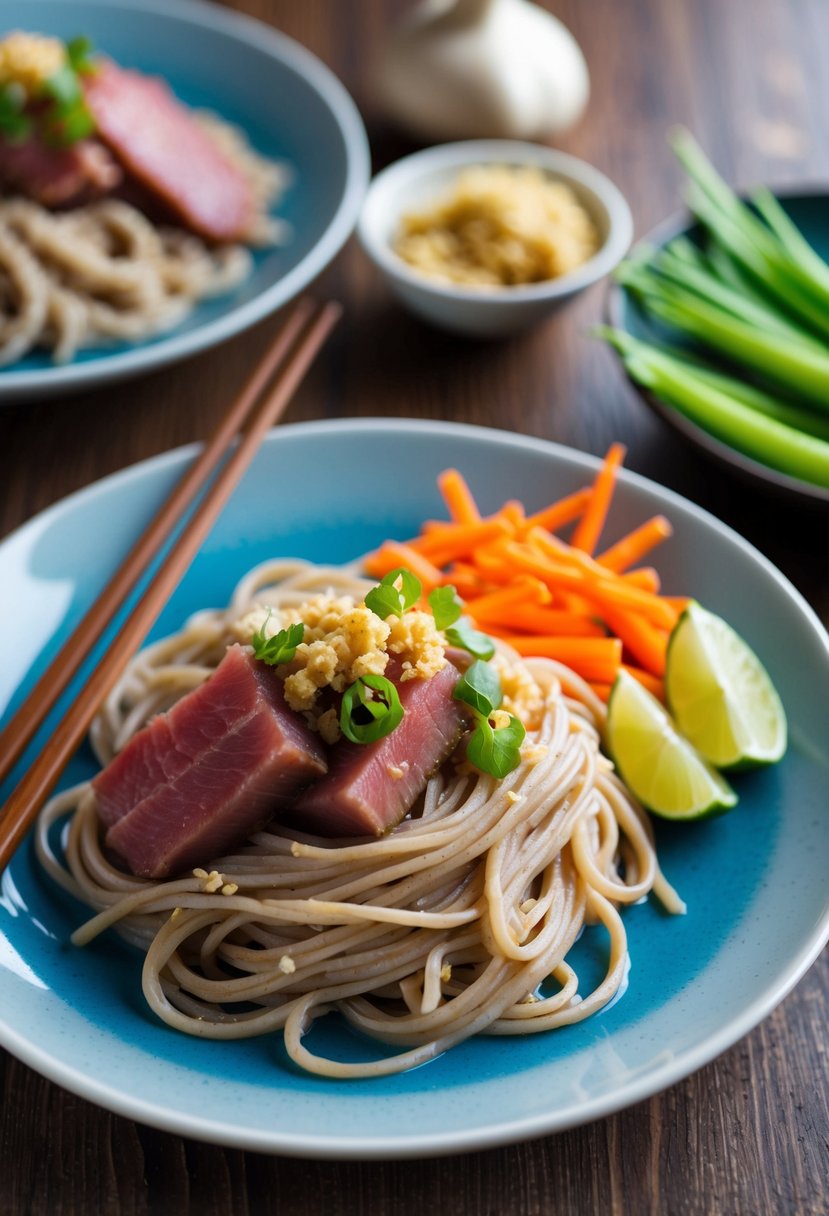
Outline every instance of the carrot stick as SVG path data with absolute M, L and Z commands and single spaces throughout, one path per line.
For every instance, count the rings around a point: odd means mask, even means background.
M 517 635 L 508 635 L 503 640 L 521 655 L 551 658 L 563 663 L 589 681 L 613 683 L 621 663 L 622 644 L 617 638 L 579 638 L 529 637 Z
M 451 468 L 442 472 L 437 479 L 437 483 L 451 517 L 457 523 L 474 523 L 480 521 L 481 515 L 470 489 L 463 475 L 456 469 Z
M 605 703 L 609 701 L 610 692 L 612 688 L 612 684 L 606 683 L 601 683 L 590 681 L 590 687 L 599 699 Z
M 657 596 L 630 585 L 619 579 L 589 579 L 580 571 L 567 566 L 557 564 L 517 542 L 505 542 L 504 553 L 513 571 L 517 568 L 539 577 L 554 591 L 560 588 L 575 592 L 595 605 L 636 609 L 652 623 L 669 629 L 673 627 L 677 612 Z M 491 578 L 498 582 L 493 562 Z
M 413 548 L 425 556 L 437 566 L 441 567 L 458 558 L 467 556 L 480 546 L 498 538 L 514 534 L 515 530 L 505 518 L 499 518 L 467 524 L 458 524 L 409 542 Z
M 592 554 L 595 550 L 609 510 L 618 471 L 624 459 L 626 449 L 620 443 L 614 443 L 609 450 L 594 481 L 589 502 L 574 532 L 572 539 L 573 546 Z
M 633 613 L 620 610 L 606 609 L 604 615 L 605 621 L 613 633 L 621 639 L 626 649 L 639 665 L 656 677 L 664 677 L 668 634 L 666 630 L 654 628 L 652 624 Z
M 540 580 L 529 576 L 519 575 L 512 584 L 502 587 L 467 600 L 467 606 L 471 614 L 477 618 L 479 615 L 488 616 L 513 606 L 517 603 L 528 604 L 549 604 L 552 599 L 552 594 L 546 585 Z
M 597 557 L 597 562 L 616 572 L 624 571 L 639 561 L 659 543 L 672 535 L 673 529 L 666 517 L 662 515 L 656 515 L 627 534 Z
M 626 571 L 619 576 L 625 583 L 656 594 L 660 591 L 661 579 L 654 567 L 639 567 L 634 570 Z
M 512 525 L 515 528 L 520 528 L 526 521 L 526 514 L 523 504 L 518 500 L 507 500 L 492 519 L 501 519 Z
M 553 532 L 581 516 L 590 500 L 591 492 L 589 488 L 583 488 L 551 504 L 547 507 L 527 517 L 526 524 L 527 528 L 539 526 Z
M 396 568 L 405 567 L 417 576 L 427 591 L 441 584 L 443 577 L 440 570 L 418 552 L 403 542 L 385 541 L 381 547 L 365 560 L 365 569 L 370 575 L 381 578 Z
M 498 627 L 512 631 L 516 628 L 540 636 L 565 637 L 592 637 L 605 638 L 607 634 L 600 624 L 589 617 L 568 611 L 548 608 L 530 604 L 507 604 L 480 613 L 474 602 L 468 605 L 468 612 L 486 632 Z

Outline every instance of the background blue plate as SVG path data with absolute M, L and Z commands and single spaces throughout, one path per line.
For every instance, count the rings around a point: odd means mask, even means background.
M 333 258 L 352 232 L 369 176 L 368 144 L 359 114 L 343 86 L 321 62 L 291 39 L 252 19 L 194 0 L 25 0 L 0 0 L 0 34 L 19 27 L 67 39 L 82 34 L 91 38 L 96 48 L 128 67 L 163 76 L 182 100 L 193 106 L 210 109 L 244 129 L 255 148 L 267 156 L 290 163 L 295 181 L 273 211 L 292 226 L 289 243 L 256 254 L 253 274 L 236 291 L 199 305 L 176 330 L 141 344 L 83 352 L 68 366 L 54 367 L 46 353 L 36 353 L 0 372 L 0 403 L 91 387 L 161 366 L 227 339 L 283 306 L 313 280 Z
M 734 449 L 693 422 L 678 410 L 664 403 L 649 390 L 627 377 L 640 397 L 674 429 L 740 477 L 788 499 L 829 504 L 829 490 L 773 469 Z M 824 189 L 816 188 L 809 191 L 777 191 L 778 199 L 806 238 L 823 259 L 829 260 L 829 193 Z M 675 333 L 647 314 L 636 297 L 619 283 L 612 281 L 608 296 L 607 311 L 610 324 L 643 341 L 660 344 L 675 341 Z M 703 243 L 703 229 L 687 212 L 667 220 L 637 243 L 629 256 L 634 257 L 644 248 L 658 248 L 681 236 L 686 236 L 696 243 Z
M 794 588 L 749 545 L 698 508 L 633 474 L 622 475 L 609 539 L 661 510 L 676 528 L 658 558 L 667 592 L 691 593 L 730 620 L 765 660 L 789 713 L 792 746 L 778 768 L 739 777 L 740 805 L 726 817 L 693 825 L 658 825 L 658 843 L 664 869 L 689 904 L 686 918 L 670 918 L 648 903 L 625 911 L 631 954 L 630 987 L 620 1000 L 585 1024 L 522 1039 L 477 1039 L 406 1075 L 369 1081 L 337 1082 L 301 1075 L 285 1059 L 280 1036 L 235 1043 L 213 1043 L 184 1037 L 153 1020 L 140 997 L 140 957 L 113 937 L 77 951 L 66 940 L 84 912 L 40 875 L 29 843 L 21 849 L 3 879 L 0 915 L 0 1043 L 56 1082 L 122 1114 L 184 1134 L 253 1149 L 312 1156 L 390 1157 L 460 1151 L 550 1132 L 609 1113 L 665 1087 L 716 1056 L 765 1016 L 799 978 L 826 940 L 829 827 L 825 796 L 829 751 L 825 690 L 829 682 L 829 639 Z M 408 537 L 425 517 L 441 512 L 435 475 L 450 464 L 462 469 L 486 510 L 519 493 L 531 510 L 588 482 L 597 467 L 593 459 L 538 440 L 449 424 L 365 420 L 288 426 L 272 433 L 153 633 L 170 633 L 196 608 L 223 605 L 240 574 L 265 557 L 297 555 L 325 562 L 350 560 L 389 536 Z M 189 448 L 148 462 L 86 489 L 39 516 L 0 545 L 3 620 L 0 632 L 0 704 L 11 710 L 54 646 L 78 619 L 190 458 Z M 314 1042 L 351 1058 L 374 1051 L 331 1016 L 313 1031 Z M 588 934 L 579 944 L 579 966 L 587 974 L 601 965 L 601 942 Z M 91 757 L 78 755 L 67 781 L 93 771 Z

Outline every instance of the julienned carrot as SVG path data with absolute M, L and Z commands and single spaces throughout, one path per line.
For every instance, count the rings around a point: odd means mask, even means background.
M 585 487 L 551 504 L 547 507 L 527 517 L 525 522 L 527 527 L 539 526 L 553 532 L 579 518 L 583 513 L 590 499 L 591 493 L 590 488 Z
M 655 594 L 659 593 L 661 586 L 661 579 L 654 567 L 638 567 L 633 570 L 623 572 L 619 576 L 623 582 Z
M 573 612 L 529 604 L 508 604 L 481 612 L 474 600 L 468 607 L 469 614 L 485 632 L 496 633 L 500 629 L 513 632 L 517 629 L 538 636 L 571 637 L 607 637 L 606 631 L 596 620 Z
M 676 612 L 657 596 L 626 583 L 621 580 L 590 578 L 585 576 L 584 572 L 559 563 L 516 542 L 506 542 L 505 553 L 514 567 L 535 575 L 544 581 L 551 589 L 555 586 L 574 592 L 595 605 L 636 609 L 654 624 L 670 629 L 676 621 Z
M 584 638 L 528 637 L 509 634 L 503 640 L 520 654 L 527 656 L 547 657 L 561 662 L 589 681 L 613 683 L 620 667 L 622 656 L 622 642 L 616 638 Z
M 591 554 L 594 552 L 607 517 L 618 471 L 624 459 L 626 449 L 622 444 L 614 443 L 609 450 L 593 483 L 590 499 L 584 512 L 573 534 L 572 545 Z
M 380 577 L 401 564 L 417 574 L 427 592 L 439 584 L 454 584 L 478 628 L 511 643 L 521 654 L 555 657 L 590 682 L 605 698 L 622 662 L 649 688 L 661 696 L 667 640 L 688 598 L 661 595 L 657 570 L 636 564 L 672 532 L 666 518 L 656 515 L 595 556 L 608 515 L 624 447 L 612 444 L 592 485 L 558 499 L 545 508 L 527 515 L 521 502 L 512 499 L 484 518 L 461 472 L 448 468 L 438 480 L 450 519 L 426 521 L 415 539 L 402 543 L 387 541 L 366 563 L 368 572 Z M 571 544 L 555 534 L 556 530 L 576 522 Z
M 427 592 L 443 582 L 442 573 L 436 566 L 406 543 L 387 541 L 365 561 L 366 572 L 380 579 L 398 567 L 405 567 L 417 576 Z
M 655 628 L 651 623 L 634 613 L 619 610 L 607 609 L 604 614 L 606 622 L 613 633 L 621 639 L 626 649 L 635 660 L 637 664 L 656 677 L 664 677 L 668 634 L 668 630 Z
M 437 566 L 441 567 L 458 558 L 466 556 L 472 550 L 500 537 L 513 535 L 515 530 L 506 519 L 496 518 L 469 524 L 459 524 L 438 532 L 434 532 L 410 542 L 411 546 Z
M 616 572 L 623 572 L 640 560 L 658 544 L 672 535 L 672 526 L 665 516 L 656 515 L 623 537 L 595 558 L 598 563 Z
M 458 523 L 474 523 L 480 521 L 481 515 L 470 489 L 463 475 L 456 469 L 450 468 L 441 473 L 437 478 L 438 487 L 443 497 L 452 519 Z
M 549 604 L 553 598 L 550 590 L 541 580 L 528 576 L 519 575 L 508 585 L 489 592 L 468 598 L 467 605 L 471 613 L 477 617 L 481 615 L 486 616 L 493 612 L 509 609 L 517 603 L 532 605 Z

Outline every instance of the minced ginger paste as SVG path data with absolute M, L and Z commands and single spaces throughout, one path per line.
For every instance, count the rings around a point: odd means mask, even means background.
M 432 279 L 473 288 L 509 287 L 543 282 L 570 272 L 588 260 L 599 248 L 600 238 L 592 218 L 568 184 L 551 179 L 536 167 L 480 166 L 461 171 L 450 193 L 425 210 L 403 216 L 394 247 L 397 254 L 416 270 Z

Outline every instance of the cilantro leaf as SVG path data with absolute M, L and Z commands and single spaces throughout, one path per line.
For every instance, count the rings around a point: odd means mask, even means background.
M 510 714 L 509 724 L 495 729 L 487 718 L 480 718 L 467 746 L 467 759 L 480 770 L 500 779 L 516 768 L 520 762 L 520 746 L 525 736 L 525 728 L 518 718 Z
M 453 690 L 454 699 L 465 702 L 478 714 L 487 717 L 498 709 L 502 700 L 502 692 L 497 672 L 486 662 L 477 660 L 461 675 Z
M 495 654 L 495 645 L 492 639 L 486 634 L 474 628 L 468 618 L 463 617 L 459 620 L 457 624 L 445 629 L 445 637 L 449 643 L 467 651 L 479 659 L 489 659 Z
M 436 629 L 443 631 L 456 622 L 462 614 L 464 605 L 454 586 L 450 585 L 433 588 L 427 597 L 435 622 Z
M 251 641 L 254 657 L 271 666 L 275 666 L 289 662 L 295 657 L 297 646 L 302 642 L 304 634 L 304 624 L 300 622 L 281 630 L 271 637 L 266 637 L 265 630 L 271 615 L 269 610 L 268 615 L 260 628 L 253 636 Z
M 383 577 L 379 585 L 367 593 L 364 602 L 369 609 L 382 619 L 390 615 L 400 616 L 417 602 L 422 592 L 422 586 L 419 579 L 405 568 L 400 567 L 391 571 Z

